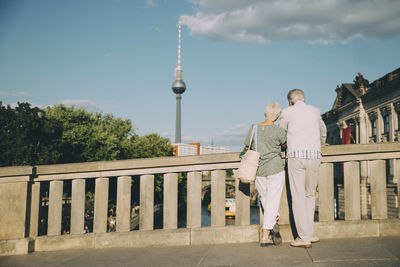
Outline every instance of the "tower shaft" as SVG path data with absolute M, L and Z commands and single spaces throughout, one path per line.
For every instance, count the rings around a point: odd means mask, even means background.
M 181 94 L 177 94 L 176 97 L 176 124 L 175 139 L 175 143 L 181 143 L 181 98 L 182 100 Z

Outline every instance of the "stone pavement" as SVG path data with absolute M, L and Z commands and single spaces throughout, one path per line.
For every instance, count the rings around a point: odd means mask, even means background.
M 319 243 L 313 244 L 313 248 L 307 249 L 290 247 L 289 243 L 285 243 L 279 246 L 262 248 L 256 243 L 236 244 L 169 247 L 122 248 L 59 251 L 55 252 L 36 252 L 26 255 L 0 257 L 0 266 L 39 266 L 43 267 L 50 266 L 132 266 L 251 266 L 382 266 L 400 266 L 400 237 L 388 237 L 384 238 L 334 239 L 323 240 Z

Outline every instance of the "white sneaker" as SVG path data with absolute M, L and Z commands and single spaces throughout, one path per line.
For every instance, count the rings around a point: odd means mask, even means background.
M 320 239 L 318 237 L 314 236 L 313 235 L 310 239 L 311 243 L 316 243 L 320 241 Z
M 303 241 L 302 239 L 298 238 L 295 239 L 295 240 L 291 242 L 291 246 L 295 247 L 310 248 L 312 247 L 311 242 L 308 243 Z

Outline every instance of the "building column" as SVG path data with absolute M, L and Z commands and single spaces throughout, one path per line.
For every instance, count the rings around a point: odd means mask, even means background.
M 348 127 L 346 121 L 344 120 L 340 121 L 337 124 L 337 125 L 339 129 L 339 138 L 340 136 L 339 144 L 342 144 L 342 140 L 343 138 L 342 133 L 343 135 L 342 130 Z
M 377 109 L 376 112 L 377 117 L 376 118 L 376 142 L 382 142 L 381 140 L 381 136 L 383 132 L 383 119 L 381 113 L 379 109 Z
M 361 208 L 361 218 L 368 218 L 368 192 L 367 188 L 368 172 L 368 161 L 360 161 L 360 186 L 361 204 L 360 202 Z M 356 119 L 359 123 L 359 144 L 367 144 L 369 140 L 367 125 L 367 115 L 363 106 L 360 101 L 360 108 L 359 115 Z

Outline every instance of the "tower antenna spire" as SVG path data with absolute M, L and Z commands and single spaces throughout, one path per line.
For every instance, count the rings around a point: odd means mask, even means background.
M 181 70 L 181 18 L 179 18 L 179 22 L 178 35 L 178 62 L 177 69 Z
M 179 18 L 178 35 L 178 64 L 176 69 L 175 70 L 175 80 L 172 85 L 172 89 L 173 91 L 176 95 L 176 124 L 175 139 L 175 143 L 181 143 L 181 102 L 182 96 L 181 96 L 185 91 L 186 90 L 186 86 L 183 80 L 182 79 L 181 56 L 181 22 L 182 24 L 181 18 Z

